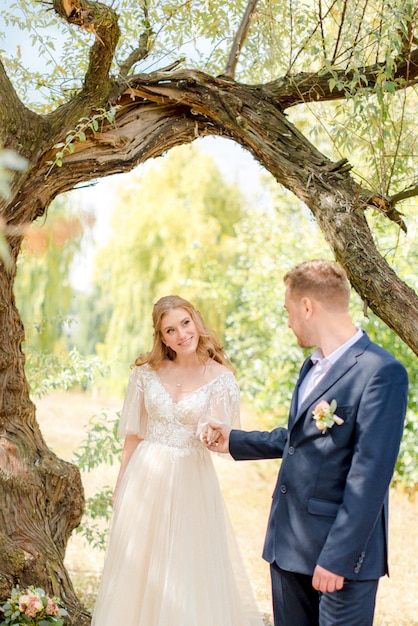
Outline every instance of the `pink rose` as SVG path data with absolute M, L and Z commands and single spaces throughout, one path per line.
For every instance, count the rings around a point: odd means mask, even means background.
M 46 608 L 46 613 L 49 615 L 58 615 L 59 613 L 59 609 L 57 605 L 54 601 L 49 598 L 48 597 Z
M 30 617 L 35 617 L 38 612 L 43 610 L 43 605 L 41 601 L 38 596 L 31 595 L 30 597 L 29 595 L 29 601 L 26 608 L 25 613 Z
M 19 599 L 19 610 L 23 613 L 29 604 L 30 596 L 28 595 L 21 595 Z

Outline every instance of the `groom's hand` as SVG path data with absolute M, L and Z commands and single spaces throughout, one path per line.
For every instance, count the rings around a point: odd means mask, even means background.
M 313 574 L 312 585 L 315 590 L 322 592 L 331 592 L 342 589 L 344 582 L 344 577 L 336 574 L 324 568 L 317 564 Z
M 204 442 L 208 449 L 214 452 L 225 453 L 229 453 L 229 436 L 232 429 L 229 425 L 220 422 L 212 421 L 209 424 L 210 430 Z

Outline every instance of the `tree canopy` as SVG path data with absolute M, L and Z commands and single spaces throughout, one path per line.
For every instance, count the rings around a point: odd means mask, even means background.
M 193 141 L 197 136 L 216 135 L 231 138 L 252 152 L 257 160 L 309 207 L 325 235 L 335 257 L 345 266 L 351 282 L 366 303 L 417 352 L 417 295 L 397 276 L 377 247 L 366 216 L 375 210 L 404 232 L 417 190 L 415 136 L 416 80 L 418 73 L 418 51 L 416 39 L 417 9 L 414 2 L 397 0 L 389 4 L 366 0 L 308 0 L 304 2 L 273 0 L 225 3 L 214 0 L 203 2 L 132 2 L 128 0 L 100 3 L 87 0 L 17 1 L 2 13 L 3 23 L 29 31 L 32 44 L 38 46 L 46 67 L 32 72 L 25 67 L 19 46 L 11 55 L 4 55 L 0 69 L 2 136 L 4 143 L 29 159 L 29 170 L 15 177 L 12 198 L 2 211 L 9 225 L 32 220 L 44 212 L 52 198 L 82 182 L 125 170 L 176 145 Z M 44 29 L 53 25 L 60 37 L 44 37 Z M 41 185 L 35 198 L 32 193 L 34 185 Z

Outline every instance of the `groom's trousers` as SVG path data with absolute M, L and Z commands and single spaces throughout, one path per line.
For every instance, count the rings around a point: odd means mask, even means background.
M 312 576 L 282 570 L 275 562 L 270 565 L 275 626 L 372 626 L 378 582 L 378 580 L 358 581 L 346 581 L 342 590 L 329 593 L 319 593 L 312 588 Z

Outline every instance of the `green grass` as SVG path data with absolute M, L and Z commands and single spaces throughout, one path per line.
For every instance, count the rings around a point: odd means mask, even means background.
M 265 617 L 266 626 L 272 626 L 269 566 L 261 558 L 261 554 L 271 499 L 277 473 L 277 461 L 265 461 L 237 463 L 233 461 L 215 457 L 215 462 L 225 499 L 260 609 Z M 406 495 L 398 491 L 392 491 L 390 507 L 390 578 L 382 578 L 379 588 L 374 626 L 418 626 L 418 500 L 409 500 Z M 56 392 L 37 402 L 38 420 L 47 443 L 58 455 L 67 460 L 71 460 L 73 452 L 85 437 L 84 429 L 91 415 L 101 413 L 102 409 L 108 409 L 110 415 L 121 408 L 121 402 L 79 393 Z M 67 547 L 66 564 L 77 592 L 86 605 L 92 609 L 105 554 L 87 546 L 80 535 L 74 534 Z M 101 468 L 97 471 L 82 476 L 87 497 L 103 484 L 113 485 L 119 468 L 117 464 L 113 467 Z M 257 422 L 248 411 L 243 411 L 243 428 L 257 428 Z

